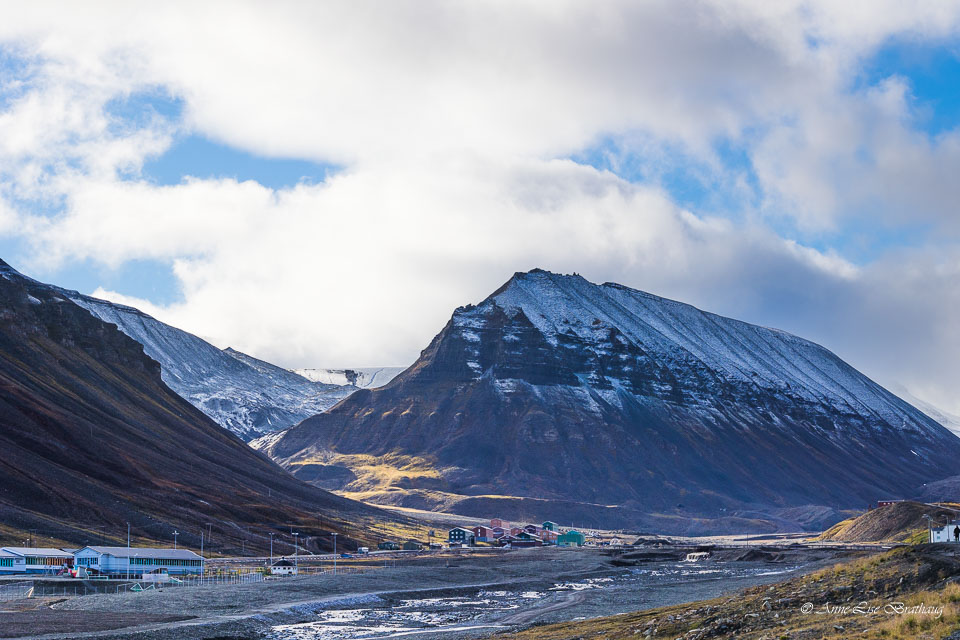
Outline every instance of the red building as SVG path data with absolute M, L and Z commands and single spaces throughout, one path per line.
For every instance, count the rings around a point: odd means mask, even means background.
M 481 525 L 477 525 L 471 529 L 474 534 L 476 540 L 484 542 L 493 541 L 496 536 L 495 536 L 492 528 Z

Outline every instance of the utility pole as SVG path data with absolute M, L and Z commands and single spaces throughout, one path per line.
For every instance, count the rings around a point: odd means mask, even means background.
M 202 584 L 205 573 L 204 568 L 204 557 L 203 559 L 204 551 L 204 535 L 205 531 L 201 529 L 201 554 L 200 552 L 201 560 L 201 582 Z
M 334 564 L 334 575 L 338 574 L 337 573 L 337 556 L 336 545 L 337 533 L 332 531 L 333 542 Z
M 127 522 L 127 547 L 129 550 L 130 546 L 130 524 L 131 523 Z
M 275 534 L 272 532 L 269 533 L 270 541 L 270 564 L 272 568 L 273 562 L 273 539 Z
M 175 550 L 178 548 L 177 543 L 177 537 L 179 534 L 180 533 L 176 530 L 175 530 L 172 535 L 173 535 L 175 544 Z
M 299 534 L 298 532 L 291 534 L 294 536 L 295 544 L 295 566 L 298 566 L 298 538 Z

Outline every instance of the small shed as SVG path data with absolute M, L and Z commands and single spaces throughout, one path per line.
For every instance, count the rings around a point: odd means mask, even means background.
M 413 550 L 418 551 L 423 549 L 423 544 L 420 542 L 412 539 L 404 542 L 402 546 L 403 550 Z
M 960 520 L 954 520 L 944 525 L 936 526 L 930 528 L 930 543 L 936 543 L 946 542 L 955 543 L 960 542 Z
M 293 575 L 297 575 L 298 571 L 297 564 L 284 558 L 271 564 L 271 575 L 288 576 Z

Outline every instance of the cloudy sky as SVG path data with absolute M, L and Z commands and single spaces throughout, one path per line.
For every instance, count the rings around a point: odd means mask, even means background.
M 479 301 L 517 271 L 538 267 L 625 284 L 745 320 L 782 328 L 818 341 L 883 383 L 904 385 L 920 397 L 960 414 L 960 3 L 707 1 L 591 2 L 364 2 L 57 3 L 6 3 L 0 31 L 0 256 L 32 277 L 135 305 L 178 327 L 288 367 L 409 364 L 459 305 Z

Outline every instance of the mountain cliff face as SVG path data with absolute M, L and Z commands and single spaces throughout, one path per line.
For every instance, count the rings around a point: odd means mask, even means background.
M 593 285 L 582 278 L 536 271 L 518 274 L 479 305 L 459 308 L 413 366 L 380 389 L 359 391 L 333 409 L 255 444 L 295 473 L 325 486 L 376 500 L 487 515 L 493 510 L 557 518 L 591 518 L 612 523 L 686 531 L 692 516 L 740 518 L 753 523 L 760 512 L 768 523 L 792 513 L 785 526 L 804 520 L 797 509 L 861 507 L 881 497 L 904 496 L 923 483 L 955 474 L 960 464 L 960 440 L 930 418 L 868 379 L 823 347 L 784 332 L 732 320 L 616 284 Z M 377 456 L 379 468 L 371 467 L 370 456 Z
M 366 507 L 300 482 L 204 415 L 162 382 L 160 365 L 145 354 L 142 346 L 117 329 L 65 298 L 62 290 L 25 278 L 0 260 L 0 531 L 0 535 L 12 535 L 11 530 L 38 530 L 41 535 L 78 544 L 94 542 L 98 528 L 106 535 L 124 535 L 129 521 L 135 539 L 167 540 L 174 529 L 181 530 L 180 543 L 199 547 L 199 529 L 207 525 L 216 536 L 213 550 L 231 553 L 267 547 L 266 533 L 285 523 L 314 526 L 320 513 L 326 517 L 326 526 L 353 536 L 364 534 L 346 521 L 385 515 Z
M 127 335 L 143 345 L 146 354 L 160 363 L 162 377 L 165 383 L 216 422 L 245 440 L 288 427 L 329 408 L 357 389 L 352 385 L 323 384 L 309 380 L 295 373 L 231 349 L 222 350 L 196 336 L 161 322 L 134 308 L 109 302 L 70 291 L 62 290 L 64 296 L 102 320 L 115 325 Z

